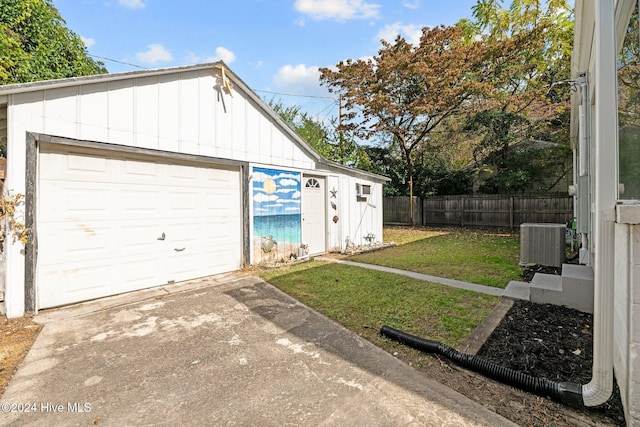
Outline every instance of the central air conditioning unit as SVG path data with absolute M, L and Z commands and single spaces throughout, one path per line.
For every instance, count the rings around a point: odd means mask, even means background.
M 520 266 L 537 265 L 552 267 L 561 267 L 565 260 L 566 228 L 565 224 L 539 223 L 523 223 L 520 227 Z

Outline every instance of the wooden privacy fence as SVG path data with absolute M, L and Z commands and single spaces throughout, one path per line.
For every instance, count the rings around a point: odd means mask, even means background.
M 411 205 L 409 196 L 400 196 L 398 197 L 385 197 L 383 203 L 383 222 L 386 224 L 413 225 L 422 225 L 422 206 L 420 198 L 416 196 L 413 197 L 413 218 L 411 215 Z
M 513 228 L 518 227 L 523 223 L 566 223 L 573 215 L 573 197 L 562 195 L 538 196 L 478 195 L 464 196 L 442 196 L 432 197 L 421 200 L 415 196 L 413 222 L 409 213 L 409 197 L 393 197 L 384 199 L 383 219 L 385 224 L 395 224 L 437 226 L 501 227 Z

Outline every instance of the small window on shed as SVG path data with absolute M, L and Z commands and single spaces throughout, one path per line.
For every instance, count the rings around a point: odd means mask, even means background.
M 371 185 L 360 184 L 356 184 L 356 191 L 357 201 L 360 202 L 366 202 L 369 195 L 371 195 Z

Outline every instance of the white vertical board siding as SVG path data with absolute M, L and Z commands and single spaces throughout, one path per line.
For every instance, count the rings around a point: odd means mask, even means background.
M 157 77 L 149 77 L 147 78 L 141 78 L 136 80 L 134 100 L 135 134 L 135 146 L 142 148 L 159 149 L 159 112 L 160 108 L 158 92 L 159 86 Z
M 79 122 L 78 105 L 79 99 L 78 95 L 79 87 L 66 87 L 68 88 L 53 89 L 44 92 L 44 105 L 45 125 L 44 132 L 55 135 L 66 135 L 71 134 L 78 138 L 79 134 Z
M 345 225 L 346 229 L 343 233 L 348 236 L 351 242 L 356 245 L 365 245 L 369 243 L 363 237 L 372 232 L 375 236 L 374 242 L 382 242 L 383 237 L 382 216 L 382 184 L 367 180 L 354 177 L 345 177 L 346 189 L 342 191 L 347 195 L 348 221 Z M 367 201 L 358 201 L 356 190 L 356 184 L 371 186 L 371 194 L 367 196 Z
M 86 85 L 79 88 L 80 99 L 82 99 L 82 107 L 79 111 L 79 121 L 80 125 L 79 134 L 79 138 L 92 141 L 107 140 L 109 137 L 108 133 L 109 113 L 109 96 L 107 91 L 108 87 L 108 83 L 95 83 L 97 84 Z
M 59 147 L 48 147 L 40 153 L 37 215 L 38 255 L 36 278 L 36 294 L 39 308 L 51 307 L 234 270 L 240 267 L 242 256 L 242 243 L 240 174 L 238 168 L 205 166 L 183 162 L 170 162 L 97 151 L 69 150 Z
M 248 96 L 234 88 L 231 94 L 216 89 L 217 81 L 211 70 L 201 70 L 164 75 L 134 78 L 15 94 L 10 104 L 17 121 L 13 139 L 23 140 L 26 132 L 43 133 L 55 136 L 188 154 L 223 158 L 311 170 L 315 168 L 315 160 L 291 138 L 287 130 L 281 128 L 271 116 L 267 115 Z
M 135 104 L 134 99 L 134 80 L 128 80 L 109 82 L 108 87 L 108 107 L 107 126 L 108 136 L 107 140 L 97 139 L 94 141 L 107 142 L 123 145 L 134 145 L 135 114 L 134 109 Z M 97 113 L 94 111 L 87 111 L 88 115 Z M 68 136 L 66 135 L 56 135 L 59 136 Z
M 192 146 L 198 143 L 199 139 L 200 106 L 199 101 L 199 83 L 197 72 L 185 73 L 179 83 L 180 87 L 180 95 L 177 101 L 180 107 L 179 125 L 180 133 L 180 152 L 182 152 L 182 147 Z
M 180 82 L 169 76 L 160 76 L 158 86 L 158 133 L 159 137 L 158 144 L 158 149 L 165 151 L 170 151 L 179 152 L 180 129 L 180 104 L 178 101 L 180 98 Z

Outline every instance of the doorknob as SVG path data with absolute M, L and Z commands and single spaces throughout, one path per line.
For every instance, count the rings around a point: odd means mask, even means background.
M 163 232 L 161 236 L 156 239 L 158 240 L 165 240 L 165 233 Z
M 173 249 L 177 252 L 180 252 L 185 250 L 186 248 L 184 247 L 182 248 L 177 248 Z

